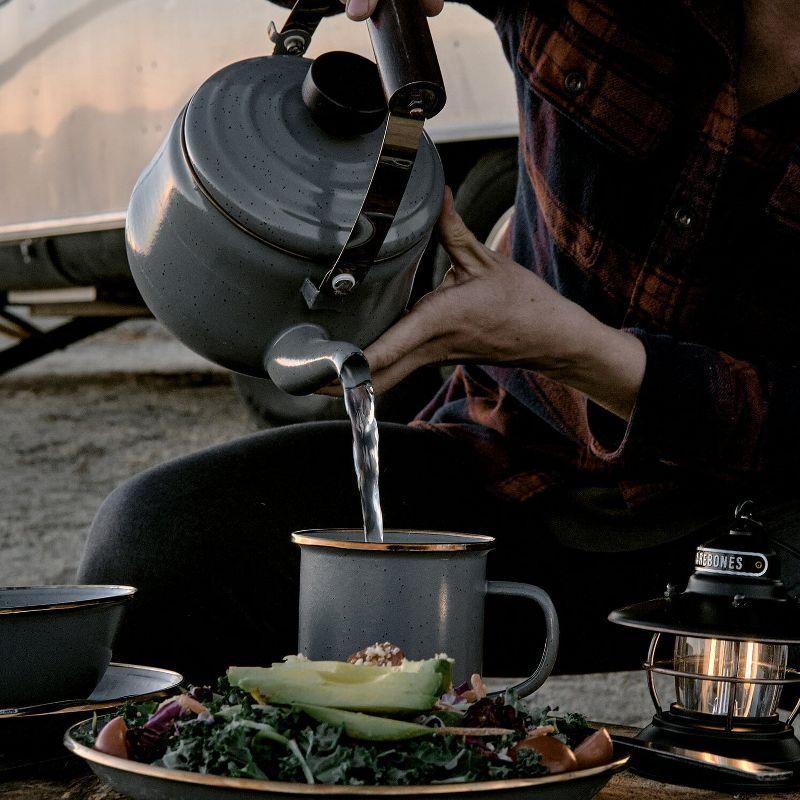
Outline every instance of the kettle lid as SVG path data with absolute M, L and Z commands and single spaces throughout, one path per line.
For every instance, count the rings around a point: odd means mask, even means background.
M 183 131 L 186 155 L 201 186 L 222 210 L 245 230 L 273 246 L 316 261 L 334 261 L 343 248 L 363 202 L 381 146 L 383 125 L 367 133 L 345 137 L 331 134 L 317 124 L 302 99 L 302 85 L 312 61 L 294 56 L 264 56 L 237 62 L 220 70 L 203 84 L 189 102 L 184 116 Z M 434 144 L 424 135 L 401 205 L 379 255 L 381 259 L 395 256 L 416 245 L 427 233 L 440 208 L 432 206 L 440 196 L 441 167 Z

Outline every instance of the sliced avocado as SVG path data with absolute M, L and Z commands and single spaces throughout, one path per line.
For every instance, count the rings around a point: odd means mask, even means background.
M 416 675 L 433 672 L 440 674 L 439 694 L 443 694 L 450 690 L 452 683 L 452 659 L 442 656 L 432 659 L 415 661 L 406 660 L 399 666 L 380 667 L 372 665 L 357 665 L 340 661 L 316 661 L 290 656 L 283 662 L 272 663 L 272 668 L 279 670 L 300 670 L 312 672 L 335 674 L 337 682 L 347 682 L 360 683 L 375 680 L 376 671 L 383 673 L 408 673 Z
M 299 709 L 317 721 L 343 727 L 346 734 L 353 739 L 373 741 L 396 741 L 432 735 L 433 731 L 430 727 L 408 722 L 339 709 L 303 704 L 296 704 L 295 708 Z
M 284 704 L 307 703 L 320 706 L 387 713 L 424 711 L 430 709 L 437 698 L 433 693 L 409 690 L 405 687 L 393 686 L 389 683 L 313 683 L 289 680 L 286 675 L 266 674 L 256 675 L 246 668 L 237 668 L 228 672 L 230 683 L 248 691 L 256 691 L 270 703 Z
M 437 663 L 432 660 L 415 672 L 373 666 L 343 664 L 335 669 L 326 665 L 340 662 L 320 662 L 327 666 L 318 670 L 313 667 L 314 662 L 302 662 L 303 668 L 278 663 L 270 667 L 230 667 L 227 674 L 230 683 L 246 691 L 256 691 L 270 702 L 281 704 L 301 703 L 332 708 L 390 713 L 424 711 L 430 709 L 441 694 L 442 676 L 437 667 Z
M 400 670 L 415 673 L 425 669 L 433 668 L 435 672 L 439 674 L 440 678 L 440 684 L 439 693 L 442 694 L 449 692 L 452 688 L 452 672 L 453 660 L 444 656 L 440 656 L 433 659 L 418 661 L 406 661 L 400 666 Z

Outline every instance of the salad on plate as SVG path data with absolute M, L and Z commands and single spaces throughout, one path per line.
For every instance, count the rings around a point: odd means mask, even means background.
M 82 732 L 80 742 L 108 755 L 177 770 L 229 777 L 322 784 L 398 786 L 539 777 L 602 766 L 613 761 L 613 745 L 606 729 L 593 730 L 582 715 L 549 708 L 531 709 L 510 692 L 492 698 L 478 674 L 460 686 L 452 687 L 452 661 L 442 654 L 423 661 L 408 660 L 396 646 L 380 642 L 353 655 L 347 662 L 310 660 L 294 655 L 268 667 L 231 667 L 214 687 L 190 687 L 186 693 L 159 703 L 147 702 L 123 706 L 115 717 L 95 721 Z

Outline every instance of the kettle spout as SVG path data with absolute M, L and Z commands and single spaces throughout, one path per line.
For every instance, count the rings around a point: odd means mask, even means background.
M 266 352 L 264 362 L 265 368 L 270 378 L 279 388 L 293 395 L 309 395 L 339 378 L 345 388 L 351 388 L 370 380 L 369 366 L 361 349 L 350 343 L 331 340 L 323 328 L 314 324 L 299 324 L 289 328 L 279 335 Z

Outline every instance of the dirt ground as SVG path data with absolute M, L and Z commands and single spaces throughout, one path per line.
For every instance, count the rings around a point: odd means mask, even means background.
M 157 463 L 244 435 L 256 429 L 231 387 L 228 375 L 182 347 L 154 322 L 142 319 L 124 324 L 0 378 L 0 453 L 4 462 L 0 478 L 0 585 L 72 582 L 88 527 L 103 498 L 124 479 Z M 536 695 L 533 702 L 582 711 L 595 718 L 642 725 L 651 713 L 643 679 L 637 672 L 607 675 L 554 677 Z
M 170 339 L 154 322 L 129 323 L 0 378 L 0 451 L 4 460 L 0 488 L 0 585 L 72 582 L 88 527 L 102 499 L 124 479 L 159 462 L 246 434 L 255 429 L 233 391 L 227 374 L 211 367 Z

